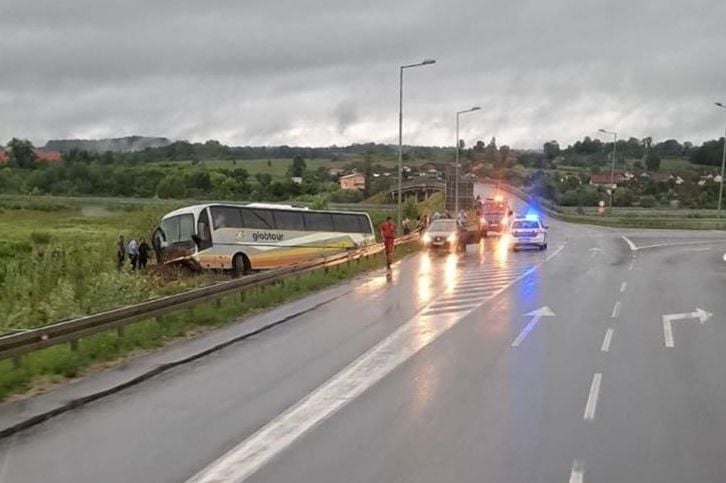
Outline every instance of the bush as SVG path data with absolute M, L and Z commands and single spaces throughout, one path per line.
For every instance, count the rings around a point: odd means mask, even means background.
M 640 197 L 640 206 L 646 208 L 651 208 L 656 206 L 656 199 L 654 196 L 650 195 L 645 195 Z
M 559 204 L 563 206 L 577 206 L 580 202 L 580 198 L 579 193 L 575 190 L 569 190 L 564 193 L 559 200 Z
M 32 242 L 36 245 L 48 245 L 52 238 L 51 234 L 47 232 L 32 232 L 30 236 Z
M 181 176 L 172 174 L 167 176 L 160 181 L 157 187 L 157 195 L 161 198 L 183 198 L 186 194 L 186 187 L 184 179 Z

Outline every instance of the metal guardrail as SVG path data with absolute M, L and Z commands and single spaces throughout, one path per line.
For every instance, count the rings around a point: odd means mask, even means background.
M 115 328 L 122 334 L 123 327 L 132 323 L 158 317 L 168 313 L 202 304 L 253 288 L 269 285 L 283 281 L 287 278 L 314 270 L 328 268 L 374 255 L 383 251 L 382 243 L 324 257 L 295 265 L 258 273 L 234 280 L 222 282 L 172 295 L 161 297 L 140 303 L 56 323 L 42 327 L 5 335 L 0 337 L 0 360 L 12 358 L 19 365 L 21 356 L 31 352 L 63 343 L 70 342 L 72 349 L 76 349 L 79 339 Z M 397 239 L 397 245 L 418 241 L 418 234 L 413 234 Z

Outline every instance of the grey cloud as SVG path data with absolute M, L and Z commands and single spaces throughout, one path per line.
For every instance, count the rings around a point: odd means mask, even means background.
M 398 65 L 428 57 L 437 57 L 438 65 L 406 71 L 405 142 L 442 145 L 453 143 L 453 112 L 477 104 L 483 111 L 467 116 L 461 130 L 467 144 L 496 135 L 499 143 L 532 148 L 553 137 L 564 144 L 608 126 L 630 136 L 674 137 L 699 141 L 717 136 L 724 118 L 711 104 L 717 98 L 726 102 L 726 32 L 721 23 L 726 16 L 726 2 L 709 0 L 671 1 L 526 0 L 515 2 L 413 0 L 356 2 L 336 0 L 214 1 L 131 0 L 98 2 L 94 0 L 30 1 L 0 0 L 0 143 L 14 136 L 29 137 L 40 144 L 48 138 L 145 134 L 199 140 L 212 137 L 233 144 L 340 144 L 369 141 L 394 142 L 397 135 Z

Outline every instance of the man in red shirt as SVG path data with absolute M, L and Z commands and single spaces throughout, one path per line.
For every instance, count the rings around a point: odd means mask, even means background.
M 380 230 L 381 236 L 384 242 L 385 251 L 387 267 L 390 269 L 392 262 L 393 253 L 396 231 L 396 226 L 393 222 L 391 217 L 389 216 L 383 224 L 381 225 Z

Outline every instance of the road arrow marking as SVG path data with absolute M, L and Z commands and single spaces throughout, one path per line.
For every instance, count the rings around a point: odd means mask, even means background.
M 549 307 L 545 306 L 525 314 L 526 317 L 532 317 L 532 319 L 524 328 L 519 334 L 516 338 L 511 345 L 511 347 L 519 347 L 520 345 L 530 332 L 531 332 L 542 317 L 547 317 L 556 315 Z
M 674 348 L 674 341 L 672 327 L 672 321 L 682 320 L 697 319 L 703 325 L 713 314 L 698 307 L 695 312 L 662 315 L 662 318 L 664 334 L 665 347 L 670 348 Z

